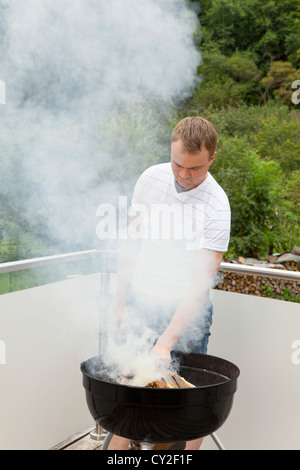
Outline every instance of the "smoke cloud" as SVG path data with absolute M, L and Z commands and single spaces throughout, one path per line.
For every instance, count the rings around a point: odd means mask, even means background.
M 98 242 L 96 235 L 96 208 L 100 203 L 114 202 L 119 195 L 129 194 L 139 173 L 156 161 L 169 159 L 169 131 L 165 121 L 172 116 L 172 107 L 177 99 L 186 97 L 195 84 L 197 67 L 201 59 L 193 41 L 193 34 L 198 25 L 197 15 L 186 0 L 67 0 L 63 2 L 56 0 L 1 0 L 0 5 L 0 81 L 6 84 L 6 98 L 5 111 L 1 113 L 0 126 L 1 198 L 3 205 L 17 221 L 18 227 L 58 241 L 67 251 L 73 247 L 90 248 Z
M 201 57 L 195 46 L 193 36 L 199 25 L 197 13 L 187 0 L 0 0 L 0 83 L 5 85 L 5 104 L 0 113 L 0 191 L 1 211 L 0 238 L 13 236 L 7 215 L 15 224 L 13 235 L 30 232 L 46 243 L 51 239 L 61 250 L 90 249 L 102 243 L 96 233 L 97 219 L 96 214 L 99 204 L 117 204 L 120 196 L 131 196 L 136 179 L 144 169 L 155 163 L 169 160 L 170 145 L 168 121 L 172 118 L 173 107 L 177 100 L 188 96 L 196 83 Z M 113 344 L 108 348 L 111 361 L 117 360 L 120 373 L 138 357 L 135 372 L 147 369 L 147 378 L 136 377 L 139 383 L 156 378 L 147 354 L 156 338 L 151 326 L 142 326 L 138 341 L 133 342 L 134 327 L 131 320 L 129 331 L 120 344 Z
M 113 297 L 109 308 L 104 309 L 108 316 L 102 320 L 108 334 L 102 336 L 100 354 L 101 360 L 109 370 L 110 378 L 118 382 L 123 376 L 128 374 L 132 376 L 131 385 L 143 386 L 161 377 L 167 377 L 170 368 L 178 372 L 180 367 L 174 355 L 171 364 L 162 362 L 151 353 L 154 345 L 170 323 L 176 311 L 184 300 L 185 308 L 182 314 L 186 321 L 182 322 L 181 336 L 172 348 L 172 352 L 190 353 L 202 345 L 210 329 L 212 318 L 211 302 L 207 296 L 214 283 L 213 254 L 204 251 L 184 252 L 180 249 L 179 253 L 171 241 L 162 241 L 161 259 L 170 244 L 175 255 L 178 259 L 189 267 L 189 277 L 194 278 L 187 284 L 182 281 L 187 277 L 178 268 L 178 262 L 174 263 L 170 262 L 168 266 L 153 264 L 153 278 L 158 277 L 162 285 L 158 290 L 155 281 L 149 279 L 145 292 L 130 285 L 126 297 L 125 309 L 119 309 L 119 300 Z M 135 249 L 130 243 L 124 242 L 123 253 L 129 263 Z M 120 269 L 118 275 L 118 281 L 121 286 L 127 282 L 128 270 Z M 165 288 L 162 278 L 165 279 L 168 289 Z M 155 288 L 155 294 L 151 293 L 151 288 Z M 162 277 L 157 273 L 164 270 Z M 175 268 L 177 279 L 173 278 Z M 149 242 L 145 241 L 146 249 Z

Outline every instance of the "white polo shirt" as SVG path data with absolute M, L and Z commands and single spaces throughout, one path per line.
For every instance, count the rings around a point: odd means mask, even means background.
M 204 181 L 197 187 L 188 191 L 178 192 L 170 163 L 164 163 L 150 167 L 141 175 L 136 184 L 132 200 L 133 209 L 143 213 L 141 220 L 141 232 L 142 244 L 132 284 L 139 290 L 153 296 L 181 299 L 189 288 L 193 279 L 196 255 L 201 249 L 223 252 L 227 251 L 230 237 L 230 223 L 231 215 L 229 202 L 226 194 L 210 173 Z

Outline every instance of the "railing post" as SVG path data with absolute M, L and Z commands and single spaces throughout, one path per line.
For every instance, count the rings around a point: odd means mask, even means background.
M 104 440 L 107 434 L 107 432 L 103 430 L 103 429 L 97 422 L 96 425 L 95 429 L 90 432 L 90 435 L 91 439 L 99 441 L 102 440 Z
M 107 313 L 109 306 L 110 279 L 110 274 L 107 270 L 107 257 L 106 259 L 107 251 L 100 251 L 99 253 L 102 257 L 102 261 L 100 271 L 100 279 L 99 302 L 99 343 L 98 352 L 101 357 L 103 351 L 105 342 L 105 334 Z M 105 439 L 107 432 L 96 422 L 95 429 L 90 432 L 90 437 L 94 440 L 100 441 Z

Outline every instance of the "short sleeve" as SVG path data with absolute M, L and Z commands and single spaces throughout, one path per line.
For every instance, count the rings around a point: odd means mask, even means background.
M 210 216 L 206 218 L 204 229 L 204 233 L 203 248 L 209 250 L 221 252 L 226 252 L 228 248 L 230 238 L 231 216 L 229 201 L 224 207 L 215 210 Z

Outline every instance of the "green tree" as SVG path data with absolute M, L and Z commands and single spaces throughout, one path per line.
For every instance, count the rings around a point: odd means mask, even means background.
M 253 102 L 257 101 L 258 97 L 256 89 L 260 74 L 254 59 L 255 55 L 248 52 L 242 52 L 236 51 L 231 57 L 227 57 L 215 48 L 208 47 L 202 54 L 203 58 L 203 64 L 198 68 L 202 78 L 202 82 L 196 87 L 191 97 L 186 106 L 193 110 L 200 110 L 211 105 L 215 107 L 232 106 L 236 106 L 242 102 Z
M 261 94 L 263 100 L 266 101 L 272 96 L 279 97 L 282 101 L 291 106 L 292 106 L 291 95 L 292 97 L 292 91 L 291 87 L 292 83 L 300 77 L 300 70 L 295 69 L 290 62 L 282 61 L 273 61 L 271 66 L 266 76 L 262 78 L 260 84 L 262 89 Z
M 202 0 L 195 3 L 200 3 L 201 7 L 200 19 L 202 27 L 202 46 L 205 50 L 208 43 L 217 43 L 222 53 L 229 56 L 237 50 L 249 50 L 258 53 L 260 66 L 267 60 L 271 57 L 277 60 L 287 60 L 288 55 L 293 61 L 297 56 L 297 51 L 300 47 L 299 25 L 300 17 L 300 5 L 298 0 L 212 0 Z
M 231 76 L 238 82 L 244 83 L 253 82 L 257 81 L 260 75 L 258 68 L 254 60 L 257 59 L 257 56 L 248 51 L 236 51 L 228 58 L 229 70 Z
M 299 246 L 300 238 L 300 168 L 298 170 L 290 174 L 282 186 L 284 199 L 283 204 L 283 209 L 280 213 L 280 219 L 284 236 L 283 243 L 283 248 L 289 250 L 295 245 Z
M 271 116 L 266 119 L 261 121 L 261 126 L 259 132 L 252 137 L 253 148 L 257 149 L 261 156 L 266 159 L 279 161 L 281 167 L 285 173 L 289 173 L 295 170 L 299 169 L 300 161 L 300 121 L 295 119 L 294 114 L 290 114 L 287 118 L 276 116 Z
M 232 213 L 231 237 L 229 251 L 233 255 L 256 256 L 254 257 L 265 256 L 275 246 L 279 246 L 280 239 L 282 234 L 279 217 L 283 196 L 280 190 L 281 172 L 279 165 L 275 162 L 262 160 L 258 154 L 247 148 L 247 142 L 245 138 L 224 138 L 220 140 L 219 157 L 215 160 L 212 172 L 229 197 Z
M 117 182 L 120 189 L 126 191 L 135 181 L 138 176 L 148 167 L 159 162 L 169 160 L 169 130 L 167 120 L 159 115 L 161 104 L 158 104 L 158 108 L 155 111 L 155 106 L 147 106 L 147 101 L 136 103 L 129 103 L 121 110 L 117 107 L 109 113 L 105 123 L 101 126 L 98 137 L 102 155 L 108 154 L 108 158 L 103 158 L 105 165 L 99 169 L 98 173 L 97 184 L 103 183 L 107 179 L 111 182 Z
M 204 48 L 209 43 L 217 43 L 222 54 L 228 55 L 236 50 L 238 25 L 247 13 L 241 4 L 242 3 L 232 0 L 217 0 L 211 1 L 207 0 L 199 3 L 201 4 L 201 10 L 200 19 L 203 33 L 202 33 Z M 241 44 L 241 48 L 243 48 L 243 44 Z

